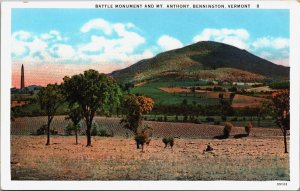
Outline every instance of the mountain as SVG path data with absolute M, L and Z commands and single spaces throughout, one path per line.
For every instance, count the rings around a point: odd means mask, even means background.
M 154 57 L 149 59 L 145 59 L 138 62 L 125 69 L 115 71 L 109 74 L 121 82 L 137 82 L 154 79 L 178 79 L 204 79 L 211 80 L 244 81 L 257 81 L 268 78 L 275 79 L 289 79 L 289 67 L 278 65 L 254 55 L 244 50 L 226 44 L 210 41 L 203 41 L 181 48 L 161 53 Z

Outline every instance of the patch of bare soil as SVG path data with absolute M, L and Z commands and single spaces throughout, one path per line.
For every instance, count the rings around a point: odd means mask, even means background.
M 75 136 L 55 136 L 51 137 L 51 145 L 46 146 L 46 136 L 11 136 L 11 168 L 12 180 L 256 180 L 260 181 L 265 180 L 289 180 L 289 155 L 284 153 L 282 137 L 257 138 L 253 137 L 249 137 L 238 139 L 231 138 L 222 140 L 212 139 L 175 139 L 175 145 L 172 150 L 171 148 L 165 148 L 161 139 L 156 138 L 151 141 L 149 146 L 145 146 L 145 151 L 137 150 L 133 139 L 92 137 L 92 147 L 86 147 L 86 137 L 82 136 L 79 137 L 79 144 L 75 145 Z M 208 143 L 213 147 L 213 151 L 209 152 L 203 151 Z
M 257 107 L 261 107 L 263 102 L 267 100 L 266 99 L 258 97 L 248 96 L 237 94 L 236 94 L 233 100 L 232 105 L 233 108 L 238 108 L 251 107 L 249 108 Z

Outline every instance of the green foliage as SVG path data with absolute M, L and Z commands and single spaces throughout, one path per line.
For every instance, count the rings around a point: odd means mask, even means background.
M 37 99 L 41 109 L 45 110 L 47 117 L 48 115 L 47 130 L 47 141 L 46 145 L 49 145 L 50 143 L 50 126 L 56 112 L 59 106 L 63 103 L 64 99 L 64 97 L 62 93 L 61 86 L 60 86 L 56 84 L 48 84 L 47 86 L 43 88 L 38 92 Z
M 114 135 L 113 131 L 109 129 L 104 126 L 100 126 L 95 122 L 94 121 L 92 127 L 91 132 L 91 136 L 95 136 L 108 137 L 113 137 Z
M 276 81 L 270 84 L 270 88 L 275 89 L 289 89 L 290 87 L 290 81 L 288 80 L 283 80 L 281 81 Z
M 67 114 L 66 120 L 70 120 L 72 121 L 74 126 L 77 126 L 79 122 L 80 122 L 83 117 L 82 112 L 82 110 L 78 104 L 72 104 L 74 105 L 70 105 L 68 111 L 68 116 Z
M 61 88 L 59 85 L 55 84 L 48 84 L 47 87 L 42 88 L 38 93 L 37 98 L 39 104 L 41 108 L 41 109 L 45 110 L 46 114 L 53 117 L 55 113 L 58 108 L 62 103 L 64 101 L 64 97 L 62 93 Z
M 91 141 L 90 132 L 94 116 L 97 110 L 99 109 L 103 111 L 111 111 L 112 108 L 120 106 L 120 99 L 122 95 L 121 90 L 115 80 L 105 74 L 101 74 L 94 70 L 88 70 L 81 74 L 75 75 L 71 77 L 66 76 L 63 80 L 64 80 L 63 89 L 66 96 L 67 101 L 72 105 L 77 103 L 82 110 L 83 116 L 85 120 L 87 127 L 87 146 L 91 146 Z
M 206 120 L 208 122 L 214 122 L 216 120 L 212 117 L 207 117 Z
M 117 79 L 120 82 L 132 82 L 155 79 L 158 78 L 165 78 L 168 76 L 182 78 L 181 81 L 192 78 L 195 79 L 200 79 L 240 81 L 263 80 L 265 76 L 273 78 L 285 78 L 289 76 L 289 68 L 287 67 L 277 65 L 253 55 L 248 52 L 229 45 L 213 42 L 200 42 L 179 49 L 166 52 L 159 54 L 153 58 L 142 60 L 127 68 L 112 73 L 113 77 Z
M 227 117 L 223 115 L 221 117 L 222 121 L 226 121 L 227 119 Z
M 214 121 L 214 125 L 220 125 L 220 121 Z
M 99 134 L 98 131 L 98 125 L 95 123 L 92 124 L 91 132 L 91 136 L 97 136 Z
M 228 122 L 226 122 L 224 128 L 223 133 L 224 137 L 228 138 L 230 135 L 232 128 L 234 127 L 232 123 Z
M 74 125 L 74 123 L 68 123 L 68 124 L 65 128 L 65 135 L 69 136 L 74 134 L 75 131 L 79 131 L 81 127 L 82 126 L 78 123 L 77 125 Z
M 227 91 L 232 92 L 237 92 L 237 87 L 233 86 L 227 89 L 229 90 Z
M 159 103 L 162 105 L 178 105 L 182 103 L 185 98 L 187 101 L 187 103 L 191 103 L 195 102 L 202 105 L 215 105 L 219 103 L 218 99 L 213 99 L 208 97 L 206 93 L 187 93 L 186 97 L 185 94 L 179 93 L 169 93 L 158 88 L 163 87 L 183 87 L 194 86 L 198 84 L 202 85 L 204 83 L 201 81 L 188 80 L 175 82 L 171 80 L 167 80 L 165 81 L 152 81 L 140 86 L 132 88 L 130 91 L 133 94 L 138 94 L 150 97 L 156 102 L 154 103 Z
M 65 128 L 65 135 L 69 136 L 73 134 L 72 133 L 74 129 L 73 124 L 72 123 L 68 123 L 68 124 Z

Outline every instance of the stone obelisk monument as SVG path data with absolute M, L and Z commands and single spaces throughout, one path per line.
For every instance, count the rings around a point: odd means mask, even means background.
M 22 63 L 21 70 L 21 84 L 20 89 L 24 89 L 25 87 L 24 74 L 24 67 Z

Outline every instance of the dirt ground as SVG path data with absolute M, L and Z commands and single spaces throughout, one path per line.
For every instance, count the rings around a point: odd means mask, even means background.
M 256 180 L 260 181 L 265 180 L 289 180 L 289 155 L 284 153 L 282 137 L 249 137 L 237 139 L 231 138 L 223 140 L 211 139 L 175 139 L 175 145 L 173 149 L 169 148 L 164 149 L 164 145 L 161 140 L 157 138 L 152 140 L 149 146 L 146 146 L 144 152 L 137 150 L 133 139 L 92 137 L 92 147 L 86 147 L 86 136 L 79 136 L 79 144 L 75 145 L 75 136 L 51 136 L 51 146 L 46 146 L 46 136 L 17 136 L 15 135 L 11 137 L 11 170 L 12 180 Z M 214 150 L 211 152 L 203 152 L 209 142 L 212 146 Z

